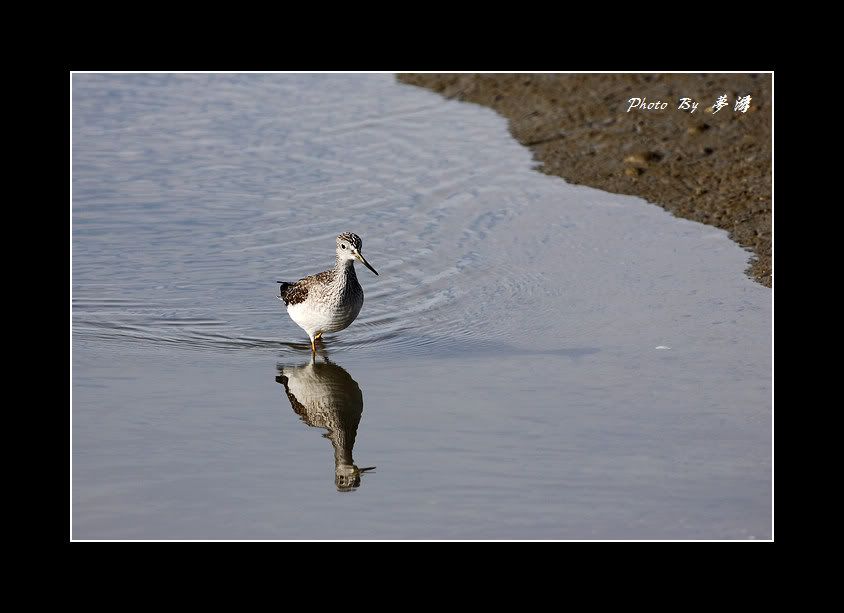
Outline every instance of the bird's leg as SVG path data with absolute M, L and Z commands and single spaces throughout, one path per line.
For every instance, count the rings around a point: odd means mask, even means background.
M 320 339 L 323 332 L 321 331 L 319 331 L 315 336 L 314 338 L 315 340 Z
M 312 354 L 316 354 L 315 341 L 314 337 L 311 337 L 311 340 Z

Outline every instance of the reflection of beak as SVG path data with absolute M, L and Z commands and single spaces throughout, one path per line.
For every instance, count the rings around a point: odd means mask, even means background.
M 367 262 L 360 252 L 355 252 L 354 254 L 356 258 L 377 276 L 378 276 L 378 272 Z

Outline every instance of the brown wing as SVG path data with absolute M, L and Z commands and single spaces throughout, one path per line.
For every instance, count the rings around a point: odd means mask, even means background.
M 299 282 L 291 284 L 287 283 L 283 283 L 280 288 L 280 295 L 286 305 L 297 304 L 304 301 L 307 297 L 308 290 L 306 286 L 302 286 Z
M 281 283 L 280 294 L 286 305 L 293 305 L 301 303 L 307 299 L 309 288 L 318 284 L 327 284 L 332 280 L 335 270 L 329 270 L 313 275 L 308 276 L 301 279 L 295 283 Z
M 285 392 L 295 413 L 303 419 L 307 416 L 307 409 L 300 403 L 289 389 L 288 384 L 289 378 L 283 375 L 281 375 L 276 377 L 276 381 L 284 386 Z

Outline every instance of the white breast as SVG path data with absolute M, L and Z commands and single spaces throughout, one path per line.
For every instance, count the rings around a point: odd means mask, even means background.
M 315 335 L 320 332 L 325 333 L 335 332 L 345 329 L 355 320 L 363 305 L 363 296 L 361 292 L 351 300 L 343 302 L 329 300 L 310 300 L 297 304 L 288 306 L 288 312 L 292 320 L 311 336 Z

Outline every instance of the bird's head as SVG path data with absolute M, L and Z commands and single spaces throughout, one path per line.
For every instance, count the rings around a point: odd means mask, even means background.
M 362 246 L 362 241 L 358 235 L 350 232 L 340 234 L 337 238 L 337 245 L 336 249 L 337 257 L 339 261 L 351 260 L 360 262 L 375 274 L 378 275 L 377 271 L 366 261 L 361 252 Z

